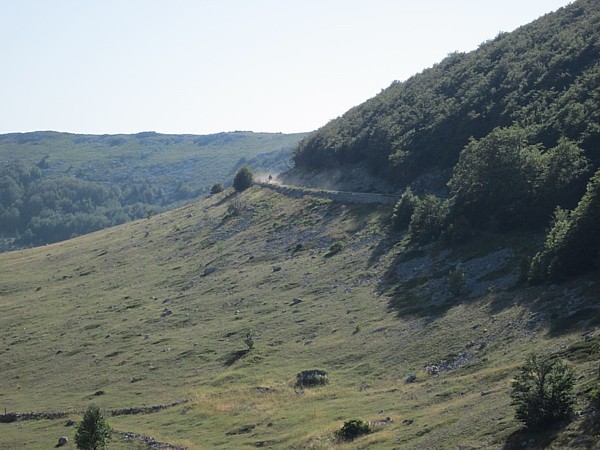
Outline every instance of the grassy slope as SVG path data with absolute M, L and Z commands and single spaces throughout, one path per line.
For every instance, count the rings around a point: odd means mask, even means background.
M 507 292 L 492 289 L 483 297 L 452 300 L 441 309 L 411 284 L 405 291 L 424 307 L 399 314 L 390 308 L 392 292 L 382 282 L 393 277 L 391 268 L 421 259 L 406 252 L 403 241 L 393 245 L 382 233 L 389 209 L 334 204 L 317 199 L 290 200 L 266 189 L 253 188 L 236 197 L 230 191 L 165 214 L 54 245 L 0 255 L 0 380 L 0 407 L 14 412 L 71 410 L 74 417 L 92 401 L 106 408 L 163 404 L 190 398 L 188 403 L 151 414 L 109 418 L 113 428 L 150 435 L 159 440 L 197 448 L 327 448 L 332 446 L 333 433 L 348 418 L 375 420 L 391 417 L 394 423 L 343 448 L 454 448 L 458 446 L 502 448 L 506 440 L 520 437 L 508 394 L 513 373 L 529 351 L 554 352 L 579 339 L 598 311 L 564 318 L 564 298 L 575 296 L 582 311 L 598 293 L 596 284 L 581 281 L 546 292 L 541 288 L 521 288 Z M 73 435 L 61 419 L 0 424 L 0 448 L 49 448 L 61 434 Z M 316 368 L 329 370 L 331 382 L 326 387 L 298 392 L 292 388 L 297 371 Z M 482 254 L 479 245 L 472 245 L 443 254 L 438 270 L 446 274 L 446 265 Z M 460 361 L 459 354 L 466 358 L 459 368 L 429 377 L 424 367 L 443 360 Z M 598 365 L 586 360 L 573 363 L 583 388 Z M 558 448 L 566 446 L 582 424 L 576 420 L 554 445 Z M 250 328 L 256 333 L 256 348 L 244 355 L 243 337 Z M 325 258 L 329 246 L 339 240 L 346 244 L 341 253 Z M 233 203 L 241 213 L 236 217 L 227 213 Z M 404 383 L 409 374 L 417 374 L 417 383 Z M 114 448 L 136 448 L 133 444 L 117 443 Z M 402 280 L 394 279 L 394 286 L 403 286 Z M 393 304 L 403 305 L 397 294 Z M 172 314 L 161 318 L 166 307 Z M 206 268 L 217 270 L 204 276 Z

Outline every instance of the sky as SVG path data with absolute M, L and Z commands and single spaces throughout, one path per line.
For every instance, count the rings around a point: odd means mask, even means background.
M 312 131 L 380 92 L 395 80 L 402 81 L 436 63 L 453 51 L 469 51 L 501 32 L 509 32 L 567 4 L 568 0 L 143 0 L 0 0 L 0 133 L 48 130 L 92 134 L 110 134 L 152 131 L 163 133 L 207 134 L 238 130 L 287 133 Z

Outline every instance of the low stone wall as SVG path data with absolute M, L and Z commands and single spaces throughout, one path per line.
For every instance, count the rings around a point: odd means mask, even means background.
M 75 411 L 72 412 L 58 411 L 53 412 L 34 412 L 12 413 L 0 414 L 0 423 L 10 423 L 18 421 L 49 419 L 59 419 L 66 418 L 73 414 L 82 414 Z M 129 415 L 138 414 L 148 414 L 157 412 L 167 408 L 169 408 L 185 404 L 191 401 L 187 399 L 165 404 L 137 407 L 119 408 L 107 409 L 105 413 L 109 416 Z
M 345 203 L 370 204 L 396 204 L 400 197 L 399 195 L 382 194 L 374 193 L 366 193 L 339 191 L 324 190 L 304 188 L 295 186 L 283 185 L 275 183 L 255 182 L 254 184 L 264 188 L 268 188 L 287 196 L 294 198 L 302 198 L 305 196 L 310 196 L 327 199 L 338 202 Z
M 127 415 L 144 414 L 148 414 L 153 413 L 169 408 L 185 404 L 191 400 L 182 400 L 167 404 L 161 404 L 148 406 L 136 407 L 121 408 L 109 409 L 108 412 L 111 416 Z
M 180 446 L 158 441 L 152 437 L 141 434 L 125 431 L 112 430 L 112 434 L 119 436 L 123 440 L 129 442 L 134 441 L 138 441 L 145 446 L 150 449 L 159 449 L 182 450 L 187 450 L 187 448 Z
M 26 412 L 24 413 L 12 413 L 0 414 L 0 423 L 10 423 L 18 421 L 29 420 L 54 419 L 58 419 L 67 418 L 70 414 L 66 412 Z

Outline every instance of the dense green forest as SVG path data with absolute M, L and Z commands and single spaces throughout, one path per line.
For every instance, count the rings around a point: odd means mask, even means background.
M 568 138 L 578 143 L 597 164 L 600 158 L 597 148 L 600 143 L 600 99 L 598 95 L 600 80 L 599 53 L 600 4 L 592 0 L 580 0 L 511 33 L 502 33 L 470 53 L 453 53 L 439 63 L 403 82 L 395 82 L 376 96 L 329 123 L 303 140 L 295 152 L 294 159 L 297 167 L 314 169 L 364 163 L 378 174 L 384 174 L 391 180 L 403 184 L 431 170 L 433 166 L 444 169 L 453 167 L 470 138 L 480 139 L 498 127 L 517 126 L 530 129 L 532 142 L 548 148 L 556 146 L 560 138 Z
M 600 221 L 599 211 L 595 203 L 600 162 L 600 3 L 594 0 L 579 0 L 510 33 L 502 33 L 470 53 L 452 53 L 438 64 L 403 82 L 395 82 L 376 96 L 306 137 L 294 152 L 296 171 L 313 171 L 325 168 L 348 169 L 357 165 L 368 167 L 374 175 L 384 177 L 399 188 L 412 187 L 397 206 L 394 222 L 399 229 L 407 225 L 413 238 L 422 241 L 443 238 L 460 242 L 480 230 L 503 231 L 551 227 L 543 252 L 535 257 L 530 276 L 534 279 L 549 277 L 556 278 L 576 267 L 583 269 L 597 265 L 600 258 L 600 227 L 588 225 Z M 577 252 L 564 249 L 586 247 L 586 257 L 576 264 Z M 573 261 L 559 263 L 556 258 Z M 437 179 L 437 184 L 422 182 Z
M 165 135 L 149 132 L 132 135 L 80 135 L 52 132 L 35 132 L 0 135 L 0 251 L 23 246 L 51 243 L 156 213 L 196 197 L 208 194 L 213 183 L 230 185 L 236 170 L 245 163 L 251 164 L 255 171 L 276 172 L 289 168 L 292 149 L 305 134 L 294 134 L 237 132 L 208 135 Z

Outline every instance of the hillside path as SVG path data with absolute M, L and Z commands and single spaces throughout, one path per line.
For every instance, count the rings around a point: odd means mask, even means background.
M 255 181 L 254 184 L 264 188 L 268 188 L 290 197 L 295 198 L 301 198 L 307 195 L 344 203 L 375 204 L 396 204 L 400 198 L 401 195 L 359 192 L 342 191 L 318 189 L 307 188 L 298 186 L 286 185 L 273 181 L 269 182 L 259 181 Z

